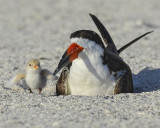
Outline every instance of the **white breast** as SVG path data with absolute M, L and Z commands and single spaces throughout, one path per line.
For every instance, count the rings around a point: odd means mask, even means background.
M 32 89 L 44 88 L 43 87 L 45 86 L 44 82 L 43 82 L 41 77 L 39 73 L 33 73 L 35 74 L 31 73 L 27 73 L 29 74 L 26 74 L 25 82 L 28 87 Z
M 89 46 L 82 46 L 86 48 L 85 49 L 84 51 L 80 53 L 78 58 L 72 62 L 72 67 L 71 65 L 68 81 L 68 94 L 77 95 L 98 95 L 113 94 L 114 89 L 116 82 L 113 76 L 111 75 L 107 66 L 102 64 L 102 59 L 101 57 L 103 53 L 102 49 L 99 48 L 95 42 L 91 41 L 86 43 Z M 81 46 L 83 45 L 82 43 Z

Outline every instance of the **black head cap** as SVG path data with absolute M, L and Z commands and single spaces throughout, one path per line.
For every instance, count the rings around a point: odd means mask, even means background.
M 100 37 L 96 32 L 89 30 L 81 30 L 74 32 L 70 35 L 70 39 L 73 38 L 81 38 L 88 39 L 92 41 L 93 41 L 98 44 L 104 48 L 105 48 L 103 43 Z

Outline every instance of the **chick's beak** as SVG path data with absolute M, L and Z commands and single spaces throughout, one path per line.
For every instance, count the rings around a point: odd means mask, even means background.
M 62 58 L 59 63 L 58 66 L 54 72 L 53 75 L 55 75 L 64 67 L 70 63 L 77 58 L 78 58 L 78 55 L 84 48 L 79 45 L 75 43 L 72 43 L 65 52 L 62 57 Z
M 39 68 L 39 66 L 35 65 L 34 68 L 38 70 Z

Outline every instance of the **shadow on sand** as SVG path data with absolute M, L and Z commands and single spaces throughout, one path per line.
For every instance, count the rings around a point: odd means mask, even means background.
M 134 93 L 148 92 L 155 91 L 160 89 L 160 69 L 153 69 L 146 67 L 148 68 L 146 68 L 142 70 L 137 74 L 133 74 L 133 79 L 134 89 Z

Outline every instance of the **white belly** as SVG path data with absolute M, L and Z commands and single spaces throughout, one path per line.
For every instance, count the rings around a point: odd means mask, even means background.
M 42 79 L 40 75 L 38 74 L 39 75 L 35 74 L 31 74 L 33 75 L 26 75 L 25 81 L 27 86 L 32 89 L 35 89 L 44 88 L 44 87 L 46 83 L 45 81 L 42 81 Z
M 68 94 L 75 95 L 89 95 L 87 96 L 94 95 L 108 95 L 108 94 L 112 95 L 114 90 L 116 81 L 115 81 L 113 76 L 110 75 L 108 69 L 106 65 L 99 64 L 91 65 L 93 64 L 89 63 L 88 62 L 81 59 L 78 59 L 73 62 L 71 67 L 70 70 L 68 81 Z

